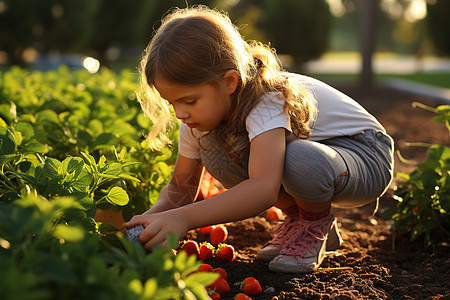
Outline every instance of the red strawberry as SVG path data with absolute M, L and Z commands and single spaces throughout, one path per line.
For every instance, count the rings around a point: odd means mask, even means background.
M 210 234 L 210 233 L 215 226 L 216 225 L 210 225 L 212 226 L 208 226 L 202 227 L 198 229 L 200 233 L 206 234 Z
M 200 272 L 213 272 L 213 269 L 211 265 L 207 264 L 202 264 L 197 271 Z
M 216 253 L 216 257 L 222 260 L 227 261 L 233 261 L 236 257 L 236 255 L 234 247 L 228 244 L 225 244 L 223 243 L 218 245 L 218 249 Z
M 227 238 L 228 237 L 228 233 L 227 228 L 223 225 L 218 225 L 210 231 L 210 240 L 213 245 L 217 245 L 224 242 Z
M 214 246 L 207 242 L 203 242 L 200 246 L 199 251 L 199 259 L 203 261 L 213 257 L 214 255 L 214 250 L 215 250 Z
M 195 255 L 198 257 L 199 255 L 199 247 L 197 242 L 192 240 L 187 240 L 183 245 L 181 249 L 185 251 L 188 256 Z
M 272 206 L 272 207 L 268 209 L 266 215 L 266 219 L 271 220 L 281 220 L 283 219 L 283 215 L 282 211 L 278 208 L 274 206 Z
M 241 292 L 241 293 L 236 294 L 234 300 L 252 300 L 252 298 L 251 298 L 247 295 L 246 294 Z
M 213 272 L 219 273 L 221 277 L 223 277 L 226 281 L 227 279 L 227 274 L 226 270 L 220 267 L 212 269 L 212 273 Z
M 212 292 L 214 293 L 209 294 L 209 297 L 213 300 L 220 300 L 221 298 L 220 294 L 216 292 Z
M 262 289 L 258 281 L 258 280 L 253 277 L 247 277 L 242 281 L 240 286 L 242 291 L 246 294 L 252 296 L 259 295 L 261 292 L 262 294 Z
M 220 277 L 207 288 L 207 289 L 212 290 L 214 290 L 222 296 L 230 292 L 230 287 L 228 283 L 224 278 Z

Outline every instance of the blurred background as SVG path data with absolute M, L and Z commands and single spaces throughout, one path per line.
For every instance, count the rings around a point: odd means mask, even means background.
M 257 39 L 276 48 L 284 67 L 288 70 L 325 77 L 330 74 L 342 80 L 357 80 L 371 82 L 373 74 L 384 75 L 409 76 L 441 87 L 450 88 L 450 36 L 448 32 L 450 25 L 450 0 L 207 0 L 201 1 L 191 0 L 0 0 L 0 69 L 6 69 L 13 65 L 34 69 L 45 70 L 54 69 L 63 64 L 73 68 L 84 68 L 95 74 L 101 67 L 116 70 L 125 68 L 136 69 L 143 50 L 150 39 L 154 29 L 158 28 L 161 17 L 171 8 L 202 4 L 226 11 L 246 39 Z

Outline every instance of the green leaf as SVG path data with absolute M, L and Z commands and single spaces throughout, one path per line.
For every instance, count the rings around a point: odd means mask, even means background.
M 38 184 L 36 178 L 30 175 L 18 172 L 14 172 L 12 173 L 19 177 L 20 177 L 26 181 L 30 183 L 35 187 L 37 187 Z
M 23 154 L 30 154 L 39 153 L 43 153 L 47 150 L 46 149 L 45 145 L 42 144 L 35 141 L 31 141 L 19 147 L 19 151 Z
M 7 127 L 7 123 L 3 120 L 4 119 L 0 117 L 0 127 L 2 127 L 6 128 Z
M 38 113 L 37 119 L 37 123 L 47 123 L 45 122 L 57 124 L 59 123 L 59 121 L 57 114 L 54 111 L 50 110 L 46 109 L 48 110 L 44 110 Z
M 61 176 L 59 176 L 59 172 L 61 165 L 61 161 L 60 163 L 57 159 L 51 158 L 46 158 L 44 163 L 43 170 L 44 175 L 50 179 L 57 179 Z
M 92 183 L 92 177 L 90 173 L 85 169 L 83 168 L 77 175 L 74 179 L 72 183 L 72 187 L 73 187 L 77 190 L 83 192 L 87 192 L 91 183 Z
M 134 279 L 132 280 L 131 280 L 128 286 L 129 289 L 135 293 L 135 294 L 140 295 L 143 293 L 143 287 L 142 282 L 138 279 Z
M 0 165 L 2 166 L 10 162 L 20 158 L 20 154 L 6 154 L 4 155 L 0 155 Z
M 61 170 L 66 173 L 71 173 L 76 172 L 74 173 L 79 174 L 84 167 L 85 163 L 83 159 L 79 157 L 68 157 L 62 161 Z
M 127 205 L 129 201 L 129 197 L 127 193 L 123 188 L 115 186 L 111 188 L 111 189 L 105 197 L 102 197 L 110 203 L 113 204 L 121 206 Z
M 120 174 L 119 177 L 123 179 L 129 180 L 134 182 L 138 182 L 138 183 L 142 181 L 137 178 L 127 174 Z
M 219 278 L 220 274 L 211 272 L 195 272 L 197 273 L 193 273 L 186 278 L 185 281 L 186 284 L 189 285 L 193 282 L 199 283 L 200 284 L 204 286 L 207 286 L 211 284 L 216 280 Z
M 83 156 L 85 160 L 93 170 L 97 170 L 97 164 L 94 157 L 87 153 L 83 152 L 81 152 L 82 157 Z
M 103 124 L 100 120 L 96 119 L 89 120 L 88 127 L 94 134 L 96 136 L 100 134 L 104 131 Z
M 143 294 L 144 298 L 149 299 L 155 295 L 156 291 L 157 291 L 158 285 L 156 278 L 150 278 L 145 282 L 144 287 Z
M 137 122 L 140 127 L 144 129 L 147 129 L 151 127 L 151 120 L 144 115 L 143 113 L 139 113 L 137 116 Z
M 71 242 L 76 242 L 81 240 L 84 239 L 84 231 L 80 228 L 74 226 L 70 226 L 61 224 L 57 224 L 53 232 L 53 235 L 57 238 L 58 238 Z
M 195 297 L 195 299 L 206 300 L 212 298 L 210 298 L 206 289 L 203 285 L 197 282 L 193 281 L 187 282 L 185 281 L 186 286 L 189 290 Z
M 106 165 L 106 157 L 103 155 L 102 155 L 99 160 L 98 162 L 98 166 L 100 170 L 104 170 L 103 169 Z
M 127 150 L 126 148 L 122 148 L 122 150 L 118 154 L 116 148 L 114 148 L 117 160 L 120 162 L 123 162 L 125 159 L 127 154 Z
M 400 172 L 395 174 L 397 175 L 396 176 L 405 180 L 409 180 L 410 179 L 410 175 L 406 173 Z
M 15 116 L 15 105 L 13 104 L 10 105 L 6 104 L 0 104 L 0 116 L 4 119 L 9 123 L 12 123 L 14 120 Z
M 24 122 L 18 122 L 15 127 L 15 130 L 21 132 L 22 136 L 26 138 L 33 138 L 34 136 L 34 130 L 31 124 Z
M 121 171 L 122 173 L 122 165 L 119 163 L 113 163 L 109 165 L 108 165 L 104 173 L 104 174 L 111 175 L 118 175 Z
M 16 144 L 15 137 L 11 131 L 3 127 L 0 127 L 0 155 L 7 154 L 12 154 L 15 152 Z

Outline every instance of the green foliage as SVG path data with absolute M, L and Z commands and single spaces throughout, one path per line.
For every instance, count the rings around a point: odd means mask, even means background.
M 122 208 L 125 220 L 148 209 L 170 177 L 173 168 L 167 164 L 174 162 L 176 153 L 168 149 L 153 153 L 142 136 L 153 126 L 143 115 L 133 93 L 137 86 L 135 75 L 125 71 L 119 76 L 107 71 L 94 75 L 83 72 L 69 73 L 65 67 L 56 72 L 28 72 L 18 68 L 14 68 L 0 75 L 0 279 L 0 299 L 172 299 L 208 299 L 205 287 L 215 280 L 218 275 L 193 273 L 201 263 L 181 253 L 175 257 L 171 250 L 178 242 L 175 236 L 168 237 L 169 247 L 156 246 L 149 254 L 140 243 L 131 244 L 120 234 L 106 234 L 114 228 L 94 221 L 97 208 Z
M 393 198 L 399 202 L 395 207 L 390 207 L 383 212 L 383 218 L 388 219 L 393 219 L 393 228 L 408 228 L 411 232 L 411 241 L 419 237 L 423 237 L 426 244 L 436 243 L 442 241 L 446 241 L 450 236 L 450 147 L 443 145 L 432 145 L 428 151 L 428 157 L 426 161 L 417 165 L 417 168 L 409 174 L 405 173 L 400 173 L 396 175 L 403 180 L 399 185 Z M 433 108 L 420 104 L 415 104 L 438 114 L 431 120 L 444 124 L 450 133 L 450 105 L 443 105 Z
M 331 16 L 328 5 L 325 0 L 304 0 L 300 1 L 294 0 L 265 0 L 263 6 L 266 13 L 262 21 L 261 26 L 266 34 L 269 41 L 274 48 L 276 48 L 278 53 L 291 55 L 296 61 L 300 65 L 311 59 L 317 58 L 324 53 L 328 46 L 331 23 Z
M 56 49 L 62 52 L 70 51 L 74 52 L 85 49 L 91 37 L 90 31 L 93 26 L 93 16 L 98 7 L 99 0 L 52 0 L 42 1 L 10 0 L 3 0 L 0 22 L 0 29 L 2 33 L 0 36 L 0 49 L 4 50 L 8 55 L 11 64 L 18 64 L 22 65 L 25 63 L 22 56 L 24 51 L 27 47 L 34 47 L 39 51 L 48 52 Z
M 144 212 L 156 201 L 158 193 L 168 181 L 172 170 L 171 164 L 175 162 L 176 152 L 168 148 L 156 153 L 150 149 L 144 137 L 152 125 L 142 112 L 134 93 L 138 83 L 137 75 L 128 71 L 123 71 L 118 75 L 106 70 L 94 75 L 84 71 L 70 72 L 62 66 L 58 71 L 42 72 L 28 72 L 19 68 L 13 68 L 6 72 L 0 74 L 0 137 L 2 141 L 0 148 L 0 161 L 2 169 L 1 199 L 19 197 L 21 190 L 28 185 L 35 188 L 41 194 L 47 197 L 54 195 L 67 195 L 75 192 L 86 193 L 99 205 L 104 207 L 109 203 L 116 204 L 128 202 L 124 200 L 126 192 L 130 200 L 123 210 L 124 219 L 128 220 L 132 215 Z M 173 135 L 175 141 L 176 130 Z
M 194 294 L 198 299 L 208 299 L 205 287 L 216 279 L 215 274 L 191 274 L 199 268 L 201 262 L 182 254 L 175 256 L 170 249 L 175 248 L 178 242 L 174 236 L 169 237 L 169 248 L 155 247 L 151 253 L 147 253 L 139 243 L 130 244 L 122 235 L 118 234 L 118 247 L 110 247 L 107 252 L 102 251 L 100 235 L 95 229 L 90 231 L 79 225 L 85 217 L 86 209 L 73 197 L 58 197 L 50 201 L 43 197 L 30 194 L 23 197 L 12 204 L 0 203 L 0 288 L 1 299 L 166 299 L 181 299 Z

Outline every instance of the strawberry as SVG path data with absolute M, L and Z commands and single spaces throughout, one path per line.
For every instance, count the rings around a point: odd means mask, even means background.
M 210 240 L 213 245 L 217 245 L 224 242 L 227 238 L 228 237 L 228 233 L 227 228 L 223 225 L 217 225 L 211 230 L 210 235 Z
M 216 292 L 212 292 L 214 293 L 209 294 L 209 297 L 213 300 L 220 300 L 221 298 L 220 294 Z
M 198 270 L 196 271 L 199 272 L 212 272 L 213 270 L 212 266 L 208 264 L 201 264 Z
M 212 230 L 212 229 L 216 227 L 215 225 L 210 225 L 212 226 L 208 226 L 202 227 L 198 229 L 200 233 L 206 234 L 210 234 Z
M 220 267 L 218 267 L 213 269 L 212 268 L 212 272 L 219 273 L 221 277 L 223 277 L 226 281 L 227 279 L 227 274 L 226 270 Z
M 252 300 L 252 298 L 251 298 L 247 295 L 246 294 L 241 292 L 241 293 L 236 294 L 234 298 L 234 300 Z
M 199 255 L 199 247 L 197 242 L 192 240 L 188 240 L 183 244 L 181 249 L 185 251 L 188 256 L 195 255 L 198 257 Z
M 278 208 L 274 206 L 273 206 L 267 210 L 266 215 L 266 219 L 269 220 L 281 220 L 283 219 L 283 215 L 282 211 Z
M 211 285 L 207 287 L 207 290 L 214 290 L 222 296 L 230 292 L 230 287 L 228 283 L 224 278 L 220 277 L 215 281 L 211 284 Z
M 213 257 L 215 249 L 213 245 L 212 245 L 208 242 L 202 242 L 204 243 L 200 244 L 199 253 L 199 259 L 203 261 Z
M 241 283 L 240 287 L 243 292 L 248 295 L 251 296 L 260 295 L 258 294 L 262 293 L 262 289 L 258 280 L 253 277 L 246 277 Z
M 235 260 L 236 256 L 235 250 L 234 247 L 228 244 L 225 244 L 223 243 L 218 245 L 218 249 L 216 253 L 216 257 L 222 260 L 227 261 L 231 261 Z

